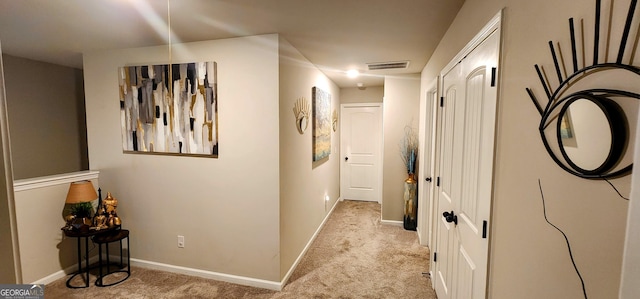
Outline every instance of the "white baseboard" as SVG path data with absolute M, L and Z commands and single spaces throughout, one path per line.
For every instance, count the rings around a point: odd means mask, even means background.
M 382 219 L 384 220 L 381 220 L 381 223 L 385 225 L 390 225 L 403 227 L 404 226 L 404 222 L 402 221 L 386 220 Z
M 313 242 L 316 238 L 319 233 L 324 226 L 329 217 L 333 212 L 338 202 L 343 201 L 341 196 L 334 204 L 323 220 L 320 225 L 314 233 L 298 257 L 292 265 L 287 273 L 283 278 L 281 282 L 281 288 L 285 286 L 289 279 L 292 274 L 297 267 L 299 263 L 307 252 Z
M 74 263 L 74 265 L 58 271 L 45 277 L 30 283 L 31 284 L 48 284 L 66 276 L 71 273 L 75 273 L 78 269 L 78 265 Z M 97 256 L 94 256 L 89 259 L 89 265 L 93 264 L 99 261 Z M 84 258 L 83 261 L 84 263 Z
M 279 291 L 282 289 L 282 284 L 278 282 L 258 279 L 210 271 L 179 266 L 155 262 L 131 258 L 131 262 L 132 266 L 136 266 L 144 268 L 159 270 L 169 272 L 199 277 L 221 281 L 243 285 Z

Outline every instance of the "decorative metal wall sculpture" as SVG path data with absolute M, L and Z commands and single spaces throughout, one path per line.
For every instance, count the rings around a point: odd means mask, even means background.
M 317 87 L 312 87 L 313 117 L 313 161 L 317 161 L 325 158 L 329 156 L 331 152 L 331 113 L 330 107 L 331 101 L 331 95 L 328 93 Z
M 637 0 L 632 0 L 626 18 L 626 23 L 621 36 L 616 62 L 607 62 L 607 54 L 600 56 L 599 51 L 602 45 L 609 45 L 609 40 L 601 44 L 600 38 L 601 0 L 596 0 L 593 60 L 589 66 L 585 57 L 584 40 L 579 44 L 576 43 L 576 31 L 573 18 L 568 19 L 571 38 L 571 70 L 567 72 L 559 45 L 556 52 L 553 42 L 548 42 L 558 81 L 557 86 L 547 78 L 543 68 L 536 64 L 535 69 L 544 90 L 547 100 L 546 106 L 542 106 L 532 90 L 527 87 L 526 91 L 541 115 L 539 130 L 544 145 L 551 158 L 564 170 L 579 177 L 591 179 L 605 179 L 628 174 L 632 168 L 631 162 L 620 165 L 622 158 L 626 157 L 629 137 L 627 118 L 619 103 L 623 101 L 640 99 L 640 94 L 635 92 L 606 86 L 620 86 L 621 79 L 640 75 L 640 69 L 626 62 L 633 62 L 634 53 L 626 53 L 627 48 L 631 48 L 635 51 L 634 47 L 627 47 L 631 26 L 633 21 Z M 578 107 L 587 107 L 593 117 L 588 117 L 588 122 L 593 123 L 595 118 L 601 118 L 605 133 L 597 136 L 588 136 L 594 132 L 579 133 Z M 597 144 L 604 144 L 603 152 L 595 162 L 588 163 L 578 162 L 580 154 L 575 154 L 579 150 L 592 150 Z M 636 88 L 637 84 L 628 84 L 629 89 Z M 592 142 L 580 143 L 589 139 L 596 139 Z M 611 29 L 603 31 L 611 35 Z M 584 36 L 582 30 L 578 36 Z M 555 121 L 556 127 L 550 125 Z M 583 54 L 580 60 L 578 54 Z M 571 118 L 568 117 L 571 109 Z M 615 72 L 613 77 L 610 72 Z
M 170 65 L 128 66 L 119 68 L 119 77 L 122 141 L 124 153 L 176 154 L 218 158 L 218 123 L 217 66 L 216 62 L 199 62 L 195 63 L 175 64 Z
M 303 134 L 307 129 L 310 117 L 310 105 L 308 101 L 304 98 L 300 98 L 295 101 L 293 111 L 294 115 L 297 129 L 300 134 Z

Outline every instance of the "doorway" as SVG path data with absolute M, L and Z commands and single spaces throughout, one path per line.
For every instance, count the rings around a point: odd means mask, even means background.
M 340 169 L 341 195 L 343 199 L 381 202 L 382 187 L 382 103 L 363 103 L 361 104 L 341 104 L 341 165 Z
M 423 126 L 424 138 L 421 138 L 420 148 L 422 149 L 420 158 L 419 169 L 418 173 L 422 174 L 422 177 L 418 178 L 418 189 L 423 191 L 418 193 L 418 222 L 417 231 L 419 239 L 421 245 L 431 247 L 434 242 L 434 237 L 431 229 L 434 225 L 434 220 L 432 216 L 435 203 L 432 197 L 435 193 L 434 174 L 437 170 L 437 165 L 436 160 L 438 133 L 437 127 L 438 125 L 439 101 L 437 85 L 437 79 L 430 84 L 426 93 L 426 99 L 424 107 L 424 122 L 421 122 Z
M 500 47 L 500 12 L 492 20 L 458 55 L 441 73 L 439 111 L 436 113 L 439 126 L 431 133 L 438 137 L 437 153 L 434 160 L 436 165 L 435 191 L 433 195 L 434 207 L 431 214 L 434 224 L 431 228 L 435 241 L 432 247 L 433 257 L 431 261 L 433 284 L 439 299 L 460 298 L 485 298 L 487 284 L 489 233 L 491 208 L 497 99 L 497 76 Z

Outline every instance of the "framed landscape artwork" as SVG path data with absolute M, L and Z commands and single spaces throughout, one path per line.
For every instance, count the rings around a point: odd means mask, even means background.
M 218 137 L 218 121 L 217 66 L 216 62 L 198 62 L 194 63 L 155 65 L 127 66 L 118 69 L 122 141 L 123 153 L 141 153 L 196 156 L 217 158 L 219 142 Z
M 331 95 L 318 87 L 312 87 L 312 94 L 313 116 L 313 161 L 319 161 L 329 156 L 331 152 L 331 106 L 330 108 L 331 100 Z

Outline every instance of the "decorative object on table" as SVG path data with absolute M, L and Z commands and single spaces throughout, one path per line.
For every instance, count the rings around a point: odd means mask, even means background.
M 331 95 L 318 87 L 312 87 L 313 119 L 313 161 L 319 161 L 329 156 L 331 152 L 331 126 L 330 113 Z
M 296 127 L 299 133 L 303 134 L 307 129 L 310 117 L 310 105 L 308 101 L 303 97 L 298 99 L 297 99 L 294 105 L 293 111 L 295 118 L 296 123 Z
M 335 133 L 337 131 L 338 119 L 338 114 L 336 109 L 334 109 L 332 115 L 332 128 Z
M 116 227 L 121 225 L 121 221 L 117 214 L 116 208 L 118 204 L 118 200 L 112 196 L 109 191 L 106 198 L 102 202 L 104 210 L 106 214 L 106 225 L 110 228 Z
M 637 84 L 623 84 L 637 79 L 640 74 L 640 67 L 632 65 L 639 33 L 631 29 L 637 26 L 635 18 L 637 0 L 630 1 L 619 45 L 608 39 L 608 33 L 621 31 L 612 27 L 611 22 L 601 28 L 601 0 L 596 0 L 593 34 L 593 49 L 591 53 L 592 61 L 585 61 L 585 33 L 583 20 L 578 21 L 576 26 L 573 18 L 569 18 L 569 27 L 571 50 L 571 59 L 563 59 L 560 43 L 556 47 L 552 41 L 548 42 L 555 72 L 545 71 L 543 66 L 533 65 L 544 91 L 544 96 L 540 101 L 529 87 L 525 89 L 541 116 L 538 129 L 545 149 L 555 163 L 566 172 L 579 177 L 589 179 L 606 179 L 624 176 L 631 172 L 633 161 L 633 150 L 628 150 L 630 142 L 629 122 L 622 107 L 640 99 Z M 554 72 L 557 78 L 557 83 L 550 77 Z M 565 67 L 564 61 L 568 61 L 569 71 Z M 617 55 L 606 54 L 617 50 Z M 611 13 L 610 19 L 619 18 Z M 601 29 L 607 38 L 600 36 Z M 604 55 L 599 51 L 604 50 Z
M 414 177 L 415 171 L 416 160 L 418 152 L 418 138 L 416 133 L 412 126 L 405 126 L 404 136 L 400 146 L 400 151 L 401 157 L 408 175 L 407 179 L 404 182 L 404 192 L 403 196 L 404 200 L 404 214 L 403 225 L 406 230 L 416 230 L 417 224 L 417 184 Z
M 96 230 L 101 230 L 109 228 L 107 224 L 107 215 L 106 211 L 103 206 L 99 206 L 97 210 L 96 214 L 93 219 L 93 224 L 91 228 L 89 229 Z
M 89 228 L 92 230 L 96 230 L 96 231 L 108 228 L 106 224 L 107 215 L 103 205 L 101 188 L 98 188 L 98 206 L 96 210 L 96 212 L 93 218 L 93 225 Z
M 110 192 L 107 192 L 107 197 L 99 202 L 96 214 L 93 219 L 93 224 L 91 228 L 93 230 L 99 230 L 115 228 L 121 226 L 121 219 L 117 215 L 116 209 L 118 204 L 118 200 L 112 196 Z
M 69 230 L 88 231 L 92 223 L 91 219 L 93 212 L 93 207 L 91 202 L 98 197 L 91 181 L 80 181 L 71 183 L 69 189 L 65 202 L 65 204 L 70 205 L 70 214 L 65 216 L 66 224 L 62 229 Z
M 119 96 L 123 153 L 137 153 L 185 155 L 217 158 L 219 141 L 218 134 L 218 105 L 217 62 L 211 62 L 153 65 L 129 66 L 122 67 L 118 69 L 119 85 Z

